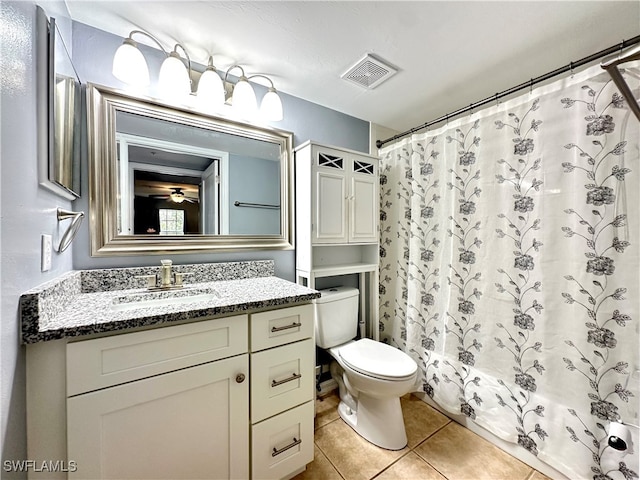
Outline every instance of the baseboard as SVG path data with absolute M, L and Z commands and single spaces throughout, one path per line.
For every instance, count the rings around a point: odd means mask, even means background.
M 323 397 L 329 394 L 334 390 L 338 388 L 338 386 L 337 382 L 333 379 L 329 379 L 320 383 L 320 390 L 316 392 L 318 397 Z

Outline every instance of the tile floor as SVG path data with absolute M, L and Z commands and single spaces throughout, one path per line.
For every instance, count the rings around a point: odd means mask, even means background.
M 507 454 L 476 434 L 454 422 L 416 397 L 408 394 L 401 399 L 409 446 L 399 451 L 391 451 L 379 448 L 365 441 L 340 419 L 337 410 L 339 400 L 336 394 L 332 394 L 316 402 L 315 437 L 315 452 L 314 461 L 308 465 L 306 471 L 296 476 L 293 480 L 366 480 L 370 479 L 383 480 L 397 479 L 452 480 L 549 480 L 546 476 Z

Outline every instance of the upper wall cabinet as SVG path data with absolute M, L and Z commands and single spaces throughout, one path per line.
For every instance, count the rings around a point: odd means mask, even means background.
M 300 231 L 308 221 L 312 244 L 327 244 L 374 243 L 378 241 L 378 162 L 377 158 L 355 152 L 333 148 L 307 142 L 296 150 L 297 173 L 297 187 L 301 193 L 297 201 L 304 203 L 307 197 L 311 203 L 304 208 L 298 203 L 298 212 L 306 212 L 298 217 Z

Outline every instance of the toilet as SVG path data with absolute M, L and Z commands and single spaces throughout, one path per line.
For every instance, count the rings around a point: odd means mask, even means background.
M 402 351 L 386 344 L 367 339 L 354 340 L 357 334 L 358 322 L 358 300 L 359 290 L 351 287 L 338 287 L 329 289 L 321 290 L 321 297 L 315 300 L 316 319 L 315 328 L 315 337 L 317 346 L 328 351 L 335 361 L 331 363 L 331 376 L 339 385 L 340 401 L 338 409 L 340 417 L 361 436 L 370 442 L 380 447 L 391 450 L 402 450 L 407 444 L 407 440 L 400 401 L 400 397 L 411 391 L 416 380 L 418 368 L 414 360 Z

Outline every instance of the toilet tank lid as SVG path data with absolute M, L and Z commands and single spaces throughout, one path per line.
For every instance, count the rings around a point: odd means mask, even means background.
M 356 296 L 359 294 L 359 289 L 352 287 L 341 286 L 325 289 L 318 290 L 322 296 L 314 301 L 317 303 L 323 303 L 335 301 Z

